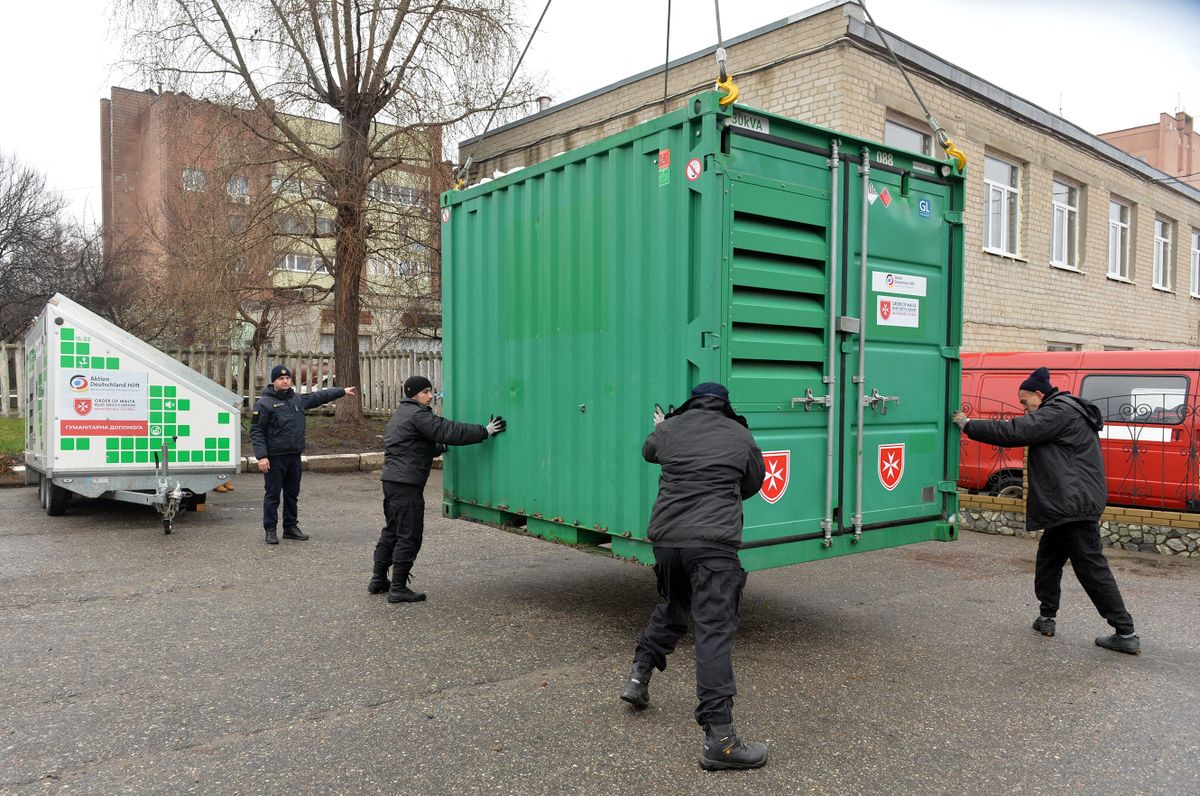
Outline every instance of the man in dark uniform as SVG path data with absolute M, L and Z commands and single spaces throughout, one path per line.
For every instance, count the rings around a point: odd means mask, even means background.
M 387 424 L 384 437 L 385 459 L 381 480 L 383 484 L 385 523 L 374 552 L 374 570 L 367 590 L 372 594 L 388 592 L 388 603 L 420 602 L 427 596 L 408 587 L 412 568 L 423 541 L 424 490 L 434 458 L 451 445 L 466 445 L 479 443 L 505 430 L 506 422 L 501 416 L 493 416 L 486 426 L 455 422 L 434 414 L 430 407 L 433 397 L 432 383 L 424 376 L 412 376 L 403 385 L 404 398 Z M 389 565 L 392 569 L 390 583 L 388 576 Z
M 264 474 L 265 491 L 263 507 L 263 522 L 266 544 L 273 545 L 280 543 L 277 533 L 278 511 L 281 491 L 283 496 L 283 535 L 285 539 L 306 540 L 310 537 L 298 527 L 298 500 L 301 478 L 301 454 L 305 447 L 306 416 L 305 411 L 348 395 L 355 396 L 355 387 L 322 389 L 306 395 L 298 395 L 292 387 L 292 374 L 285 365 L 276 365 L 271 372 L 272 384 L 264 389 L 253 410 L 250 432 L 259 471 Z
M 765 473 L 763 457 L 744 419 L 732 410 L 725 386 L 711 382 L 697 385 L 688 401 L 665 417 L 656 407 L 655 427 L 643 445 L 643 458 L 663 467 L 647 535 L 653 546 L 657 585 L 664 602 L 658 603 L 636 645 L 633 669 L 620 697 L 640 710 L 649 704 L 648 682 L 654 669 L 665 670 L 667 657 L 687 629 L 688 615 L 694 621 L 697 706 L 694 717 L 706 732 L 700 764 L 705 770 L 758 768 L 766 763 L 768 752 L 764 743 L 743 743 L 732 728 L 732 703 L 736 692 L 731 656 L 746 576 L 738 558 L 743 524 L 742 502 L 760 491 Z
M 1094 639 L 1098 646 L 1130 654 L 1140 654 L 1140 641 L 1101 546 L 1098 521 L 1106 506 L 1107 488 L 1098 433 L 1104 425 L 1100 410 L 1091 402 L 1052 387 L 1048 368 L 1037 368 L 1019 387 L 1018 397 L 1027 414 L 1010 420 L 974 420 L 957 410 L 951 418 L 970 439 L 1003 447 L 1028 446 L 1029 463 L 1026 526 L 1029 531 L 1042 529 L 1035 566 L 1035 593 L 1040 602 L 1040 613 L 1032 628 L 1046 636 L 1055 636 L 1063 567 L 1069 559 L 1077 577 L 1098 611 L 1117 632 Z

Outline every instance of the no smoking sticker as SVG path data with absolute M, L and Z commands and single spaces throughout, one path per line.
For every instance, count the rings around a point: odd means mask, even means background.
M 448 223 L 451 216 L 451 212 L 449 208 L 443 208 L 441 212 L 441 217 L 442 223 Z
M 698 158 L 693 158 L 687 162 L 685 174 L 688 181 L 696 181 L 700 176 L 702 172 L 702 161 Z

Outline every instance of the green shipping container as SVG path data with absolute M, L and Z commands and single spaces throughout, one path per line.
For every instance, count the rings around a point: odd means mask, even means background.
M 487 183 L 442 195 L 446 415 L 479 423 L 495 412 L 509 420 L 509 431 L 484 445 L 453 449 L 446 459 L 444 513 L 651 563 L 646 531 L 660 469 L 640 458 L 655 403 L 680 405 L 697 382 L 722 381 L 763 449 L 768 472 L 762 492 L 745 502 L 743 566 L 753 570 L 923 541 L 956 538 L 958 438 L 947 418 L 959 402 L 963 248 L 964 175 L 950 164 L 740 106 L 721 107 L 714 92 L 698 95 L 681 110 Z

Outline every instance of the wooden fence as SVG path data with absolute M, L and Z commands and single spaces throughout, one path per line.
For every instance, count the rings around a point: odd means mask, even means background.
M 248 349 L 188 349 L 167 349 L 163 352 L 242 397 L 244 407 L 250 406 L 268 383 L 270 370 L 276 364 L 285 364 L 293 371 L 295 388 L 303 393 L 331 386 L 344 386 L 337 377 L 336 363 L 332 354 L 313 352 L 282 352 L 258 354 Z M 360 354 L 360 382 L 357 386 L 364 412 L 371 414 L 390 414 L 402 397 L 401 388 L 404 381 L 413 374 L 427 376 L 438 390 L 442 384 L 441 352 L 398 350 Z M 3 344 L 0 348 L 0 416 L 23 416 L 26 397 L 24 393 L 24 347 L 20 344 Z

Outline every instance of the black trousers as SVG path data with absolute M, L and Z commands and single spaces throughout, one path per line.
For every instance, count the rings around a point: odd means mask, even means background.
M 283 500 L 283 527 L 285 531 L 296 529 L 298 525 L 298 498 L 302 474 L 300 453 L 289 455 L 273 455 L 269 457 L 269 469 L 264 475 L 265 492 L 263 506 L 263 529 L 273 530 L 277 528 L 281 492 Z
M 672 548 L 655 546 L 657 588 L 664 600 L 656 606 L 636 646 L 635 663 L 664 670 L 667 658 L 687 629 L 688 615 L 693 619 L 695 640 L 697 708 L 694 715 L 700 725 L 732 723 L 733 698 L 736 693 L 731 657 L 746 577 L 735 551 L 705 548 Z
M 423 542 L 423 522 L 425 506 L 423 496 L 423 487 L 395 482 L 383 481 L 385 523 L 374 553 L 374 562 L 378 564 L 390 564 L 394 566 L 393 579 L 406 576 L 411 570 Z
M 1102 549 L 1098 521 L 1075 521 L 1046 529 L 1041 537 L 1036 560 L 1035 593 L 1041 604 L 1041 615 L 1055 617 L 1060 603 L 1062 570 L 1068 559 L 1079 581 L 1102 617 L 1121 634 L 1134 634 L 1133 620 L 1127 611 L 1113 575 Z

